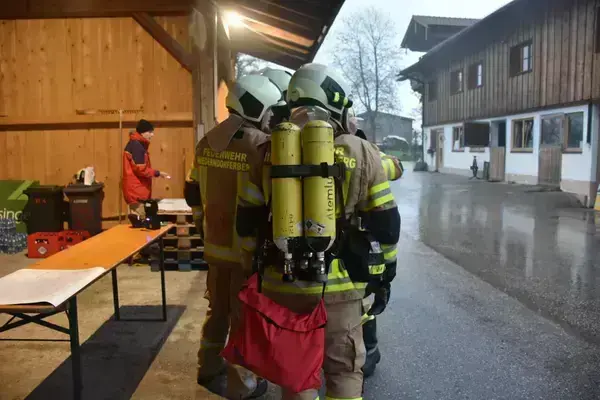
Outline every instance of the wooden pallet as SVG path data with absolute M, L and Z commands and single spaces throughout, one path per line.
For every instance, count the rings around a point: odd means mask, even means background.
M 191 214 L 179 213 L 163 213 L 161 213 L 161 220 L 175 224 L 175 226 L 164 238 L 164 249 L 165 269 L 170 270 L 188 271 L 195 270 L 207 270 L 207 265 L 203 258 L 204 252 L 203 242 L 201 237 L 196 228 Z M 151 260 L 151 270 L 155 271 L 159 270 L 158 260 Z

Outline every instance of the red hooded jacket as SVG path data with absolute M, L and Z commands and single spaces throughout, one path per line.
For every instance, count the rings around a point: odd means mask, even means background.
M 160 171 L 152 169 L 148 150 L 150 142 L 137 132 L 130 135 L 130 140 L 125 147 L 123 157 L 123 195 L 127 204 L 131 204 L 150 199 L 152 195 L 152 178 L 160 176 Z

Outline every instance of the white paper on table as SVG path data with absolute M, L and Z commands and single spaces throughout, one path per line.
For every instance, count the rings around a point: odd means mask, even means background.
M 168 212 L 185 212 L 192 213 L 191 207 L 189 207 L 184 199 L 162 199 L 158 203 L 159 212 L 163 213 Z
M 93 268 L 74 270 L 53 270 L 31 269 L 22 269 L 0 278 L 0 305 L 19 305 L 37 303 L 49 303 L 56 307 L 63 303 L 107 271 L 101 267 L 93 267 Z

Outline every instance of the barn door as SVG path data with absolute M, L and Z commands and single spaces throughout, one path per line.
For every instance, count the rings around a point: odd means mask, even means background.
M 538 164 L 538 184 L 546 186 L 560 186 L 562 171 L 562 158 L 564 131 L 564 127 L 565 119 L 563 114 L 557 115 L 546 116 L 542 118 L 541 134 Z

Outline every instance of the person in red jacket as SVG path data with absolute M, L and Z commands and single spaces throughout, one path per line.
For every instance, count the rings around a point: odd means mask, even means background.
M 152 168 L 148 149 L 152 138 L 154 135 L 154 128 L 152 124 L 146 120 L 141 119 L 136 126 L 136 131 L 130 135 L 130 139 L 124 150 L 123 159 L 123 167 L 122 188 L 124 198 L 129 208 L 129 213 L 138 215 L 141 219 L 145 217 L 143 201 L 150 199 L 152 195 L 152 179 L 160 177 L 170 179 L 168 174 Z

